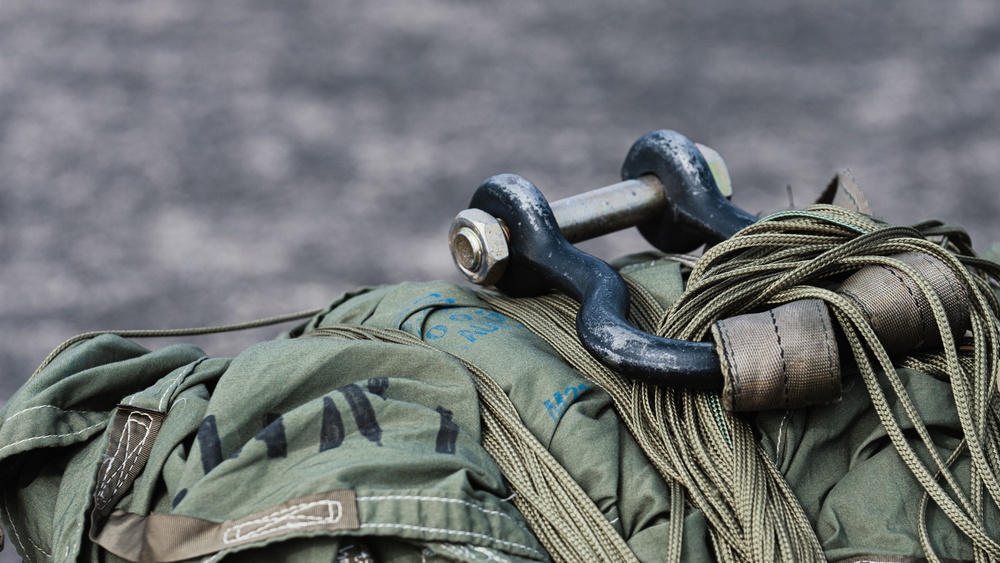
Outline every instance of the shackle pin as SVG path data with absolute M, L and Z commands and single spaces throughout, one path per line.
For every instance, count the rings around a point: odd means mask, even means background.
M 658 177 L 650 173 L 637 178 L 627 180 L 549 203 L 563 236 L 571 243 L 580 242 L 636 226 L 663 215 L 668 205 L 665 189 Z M 724 161 L 716 150 L 696 142 L 695 145 L 707 162 L 718 187 L 722 194 L 728 198 L 732 193 L 730 176 Z
M 554 215 L 564 237 L 571 243 L 587 240 L 638 225 L 643 222 L 653 219 L 663 213 L 667 204 L 666 195 L 662 185 L 657 177 L 650 174 L 636 179 L 628 180 L 558 200 L 550 204 Z
M 585 241 L 652 221 L 667 212 L 668 204 L 665 187 L 654 173 L 645 175 L 578 194 L 549 203 L 562 235 L 571 243 Z M 455 263 L 466 278 L 473 283 L 486 286 L 494 284 L 502 275 L 509 253 L 509 232 L 503 222 L 481 210 L 469 209 L 460 212 L 453 222 L 449 234 L 449 245 Z M 697 148 L 705 158 L 718 187 L 724 196 L 729 197 L 732 192 L 730 176 L 722 158 L 714 149 L 697 143 Z

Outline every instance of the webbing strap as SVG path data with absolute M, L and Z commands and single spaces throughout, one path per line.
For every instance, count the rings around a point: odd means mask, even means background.
M 808 300 L 789 303 L 767 311 L 720 319 L 712 328 L 724 377 L 723 403 L 728 409 L 742 411 L 795 408 L 837 400 L 840 395 L 838 346 L 828 310 L 821 300 Z M 954 338 L 964 335 L 969 326 L 969 296 L 955 271 L 938 259 L 925 253 L 907 252 L 883 258 L 871 257 L 873 263 L 860 269 L 841 283 L 836 292 L 852 301 L 863 314 L 889 356 L 894 358 L 941 346 L 940 330 L 949 330 Z M 946 327 L 939 326 L 934 311 L 918 280 L 929 285 L 943 308 Z
M 112 553 L 128 560 L 140 562 L 155 561 L 171 562 L 191 559 L 284 535 L 309 531 L 346 531 L 359 529 L 357 509 L 354 492 L 350 490 L 340 490 L 293 499 L 242 518 L 218 522 L 176 514 L 156 513 L 141 515 L 117 510 L 111 513 L 99 532 L 92 531 L 91 539 Z
M 722 396 L 723 405 L 730 411 L 748 411 L 795 408 L 832 401 L 840 397 L 840 358 L 829 312 L 824 303 L 818 300 L 799 300 L 759 313 L 743 315 L 720 320 L 712 328 L 724 375 L 725 385 Z
M 862 310 L 886 351 L 892 358 L 918 350 L 932 349 L 941 346 L 940 330 L 936 323 L 934 312 L 927 297 L 920 289 L 916 280 L 890 260 L 861 269 L 842 283 L 836 292 L 851 299 Z M 908 252 L 892 256 L 891 259 L 916 271 L 933 289 L 934 294 L 940 299 L 950 331 L 956 339 L 964 334 L 969 325 L 969 303 L 967 292 L 954 270 L 932 256 L 922 253 Z
M 868 215 L 872 213 L 868 202 L 866 198 L 849 169 L 840 169 L 815 203 L 831 205 Z

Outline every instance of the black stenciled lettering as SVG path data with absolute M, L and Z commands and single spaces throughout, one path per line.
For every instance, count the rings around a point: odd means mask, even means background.
M 439 405 L 436 410 L 440 415 L 440 425 L 436 440 L 436 446 L 435 451 L 439 453 L 450 454 L 455 454 L 456 450 L 456 443 L 459 430 L 459 426 L 453 421 L 453 412 Z
M 377 377 L 368 379 L 367 384 L 369 392 L 378 396 L 384 400 L 386 391 L 388 390 L 389 385 L 389 381 L 388 377 Z
M 339 447 L 343 442 L 345 436 L 345 432 L 342 418 L 339 410 L 332 398 L 323 396 L 323 408 L 321 425 L 320 446 L 320 452 Z
M 179 491 L 172 500 L 171 505 L 171 509 L 176 508 L 178 504 L 182 501 L 187 494 L 188 490 L 185 488 Z
M 369 440 L 381 446 L 381 439 L 382 431 L 378 423 L 373 407 L 364 391 L 357 384 L 350 384 L 338 389 L 346 398 L 352 411 L 356 423 L 362 435 Z
M 268 459 L 283 458 L 287 456 L 287 442 L 282 417 L 275 413 L 266 413 L 264 421 L 266 425 L 254 438 L 264 442 L 267 450 Z
M 219 465 L 223 460 L 220 437 L 219 436 L 215 415 L 208 415 L 203 420 L 199 427 L 196 437 L 199 444 L 203 468 L 205 474 L 209 473 L 212 469 Z

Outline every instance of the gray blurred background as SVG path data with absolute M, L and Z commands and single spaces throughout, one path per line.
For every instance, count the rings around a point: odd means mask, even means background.
M 735 182 L 735 203 L 754 213 L 789 207 L 788 185 L 797 207 L 811 202 L 839 167 L 851 167 L 878 214 L 901 225 L 932 217 L 965 226 L 981 251 L 1000 238 L 1000 189 L 1000 4 L 992 0 L 879 2 L 851 0 L 830 3 L 689 1 L 570 2 L 413 0 L 306 2 L 165 0 L 109 1 L 8 0 L 0 4 L 0 404 L 4 403 L 54 346 L 77 333 L 97 329 L 170 328 L 234 322 L 316 307 L 359 285 L 435 279 L 457 280 L 445 242 L 448 224 L 483 179 L 500 172 L 522 173 L 553 199 L 614 182 L 630 144 L 649 130 L 669 127 L 722 152 Z M 273 328 L 194 339 L 212 355 L 230 355 L 281 330 Z M 631 232 L 585 246 L 605 258 L 649 247 Z M 9 548 L 0 560 L 17 561 Z

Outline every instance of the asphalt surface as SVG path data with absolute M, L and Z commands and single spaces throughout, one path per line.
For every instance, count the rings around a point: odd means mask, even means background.
M 721 152 L 735 181 L 735 203 L 758 214 L 812 201 L 838 168 L 851 167 L 878 214 L 900 225 L 934 217 L 966 227 L 981 250 L 1000 240 L 1000 113 L 1000 5 L 992 0 L 826 3 L 689 1 L 681 2 L 462 2 L 442 0 L 299 2 L 160 0 L 71 2 L 11 0 L 0 4 L 0 404 L 5 402 L 53 347 L 76 333 L 99 329 L 168 328 L 235 322 L 320 306 L 360 285 L 457 278 L 445 242 L 447 226 L 482 180 L 501 171 L 524 174 L 553 199 L 614 182 L 630 143 L 651 129 L 672 128 Z M 213 355 L 230 355 L 280 329 L 192 339 Z M 630 232 L 585 245 L 603 258 L 649 248 L 640 236 Z M 0 561 L 17 561 L 9 548 Z

